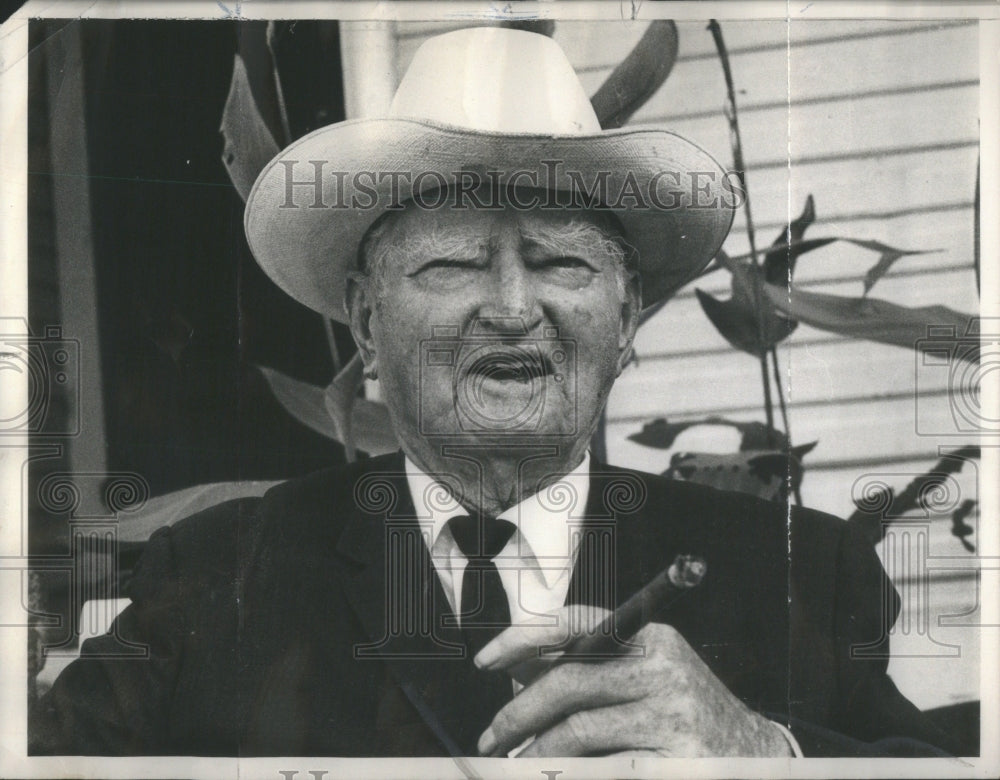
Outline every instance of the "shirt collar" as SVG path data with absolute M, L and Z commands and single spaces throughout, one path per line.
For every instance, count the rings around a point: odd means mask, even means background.
M 518 551 L 521 557 L 533 556 L 539 564 L 549 587 L 561 576 L 556 568 L 543 565 L 547 562 L 556 563 L 572 559 L 575 553 L 573 546 L 578 539 L 578 534 L 571 533 L 573 527 L 582 520 L 588 497 L 590 482 L 589 474 L 590 456 L 588 451 L 576 468 L 538 493 L 532 495 L 501 513 L 499 517 L 515 524 L 520 532 L 518 543 L 525 546 Z M 432 551 L 450 518 L 467 512 L 454 498 L 449 490 L 440 482 L 421 470 L 410 458 L 406 457 L 405 464 L 408 487 L 420 520 L 430 532 L 428 546 Z

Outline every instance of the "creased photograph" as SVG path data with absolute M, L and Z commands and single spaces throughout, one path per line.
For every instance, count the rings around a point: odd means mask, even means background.
M 997 156 L 995 105 L 996 21 L 962 6 L 898 3 L 877 16 L 839 4 L 506 3 L 221 3 L 27 4 L 3 26 L 4 242 L 1 454 L 7 495 L 3 530 L 4 776 L 407 777 L 764 777 L 989 776 L 996 768 L 1000 310 L 997 304 Z

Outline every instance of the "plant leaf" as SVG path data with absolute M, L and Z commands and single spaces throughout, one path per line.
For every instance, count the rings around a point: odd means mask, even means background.
M 284 409 L 298 421 L 314 431 L 335 441 L 339 441 L 335 424 L 325 408 L 323 388 L 295 379 L 268 367 L 256 366 L 267 382 L 274 396 Z
M 274 136 L 263 118 L 252 91 L 246 66 L 241 56 L 237 54 L 234 59 L 233 77 L 223 111 L 220 129 L 224 140 L 222 159 L 230 178 L 241 197 L 245 202 L 259 173 L 278 152 L 279 148 Z
M 888 271 L 896 261 L 903 257 L 907 256 L 934 253 L 942 250 L 901 250 L 877 241 L 852 239 L 847 238 L 843 240 L 873 251 L 881 253 L 879 261 L 867 271 L 864 280 L 864 295 L 867 295 L 872 288 Z
M 783 316 L 779 316 L 763 291 L 761 280 L 762 272 L 748 261 L 729 257 L 725 252 L 720 250 L 716 256 L 716 261 L 730 271 L 732 296 L 728 301 L 719 301 L 703 291 L 696 289 L 696 295 L 705 313 L 724 337 L 735 347 L 758 357 L 788 336 L 798 324 Z M 759 324 L 757 310 L 758 306 L 764 310 Z M 763 326 L 763 345 L 760 336 L 760 326 Z
M 773 450 L 755 450 L 724 454 L 685 452 L 676 453 L 671 457 L 670 467 L 662 473 L 669 478 L 691 481 L 721 489 L 748 493 L 767 500 L 778 501 L 787 501 L 790 477 L 792 490 L 797 488 L 801 482 L 803 471 L 801 460 L 796 456 Z
M 807 198 L 803 211 L 798 217 L 787 225 L 776 238 L 771 247 L 765 254 L 763 262 L 766 282 L 774 284 L 787 284 L 794 272 L 795 259 L 803 252 L 796 252 L 788 248 L 801 243 L 805 232 L 815 220 L 815 208 L 813 196 L 809 194 Z
M 384 403 L 376 402 L 366 399 L 360 398 L 355 401 L 351 420 L 353 435 L 357 449 L 372 456 L 391 453 L 400 450 L 400 445 L 393 429 L 387 407 Z
M 817 446 L 818 440 L 801 445 L 797 445 L 789 449 L 792 455 L 800 460 Z
M 691 421 L 676 423 L 668 423 L 665 418 L 659 418 L 644 425 L 642 430 L 627 437 L 631 441 L 651 447 L 661 449 L 668 449 L 673 446 L 676 437 L 686 430 L 697 425 L 703 424 L 703 421 Z
M 334 378 L 324 391 L 323 397 L 325 409 L 336 426 L 339 441 L 344 444 L 346 460 L 351 463 L 357 459 L 352 431 L 351 417 L 358 391 L 363 383 L 363 365 L 360 353 L 356 352 L 348 362 Z
M 967 445 L 941 457 L 930 470 L 916 477 L 898 494 L 889 486 L 866 497 L 866 502 L 874 507 L 879 507 L 878 511 L 865 510 L 860 504 L 846 521 L 859 525 L 867 534 L 873 545 L 877 544 L 884 538 L 888 524 L 913 510 L 923 506 L 927 495 L 937 487 L 943 484 L 948 475 L 960 472 L 967 460 L 980 458 L 981 449 L 975 445 Z
M 233 499 L 262 495 L 279 481 L 233 481 L 203 484 L 176 491 L 149 499 L 138 511 L 122 516 L 119 522 L 117 540 L 121 543 L 144 543 L 154 531 L 207 508 Z
M 773 243 L 774 247 L 783 244 L 793 244 L 801 241 L 807 228 L 812 225 L 816 218 L 815 203 L 812 194 L 808 194 L 803 210 L 799 216 L 788 225 L 787 229 L 780 234 Z
M 734 428 L 741 433 L 740 451 L 782 449 L 787 446 L 787 438 L 784 433 L 759 422 L 753 421 L 749 422 L 735 421 L 717 416 L 711 416 L 703 419 L 671 423 L 664 418 L 658 418 L 644 425 L 642 430 L 627 437 L 631 441 L 658 449 L 668 449 L 672 447 L 678 435 L 693 427 L 702 426 L 725 426 Z M 814 445 L 805 445 L 808 449 L 812 449 Z
M 768 304 L 763 319 L 763 341 L 760 336 L 758 322 L 753 303 L 738 274 L 733 274 L 733 295 L 728 301 L 720 301 L 700 289 L 695 290 L 696 296 L 705 314 L 724 338 L 734 347 L 749 354 L 759 357 L 794 331 L 798 322 L 774 314 L 774 307 Z M 766 302 L 768 298 L 761 292 L 761 299 Z
M 771 285 L 764 285 L 766 293 L 776 308 L 790 317 L 814 327 L 846 336 L 913 349 L 918 346 L 921 339 L 926 339 L 928 326 L 947 326 L 957 328 L 956 332 L 965 333 L 971 322 L 977 318 L 943 306 L 905 307 L 881 299 L 866 297 L 856 298 L 801 291 L 795 288 L 791 291 Z M 978 360 L 978 350 L 956 351 L 956 355 L 970 362 Z
M 638 326 L 640 327 L 661 310 L 672 297 L 671 295 L 642 310 L 639 315 L 638 322 Z
M 957 538 L 968 552 L 975 552 L 975 546 L 971 543 L 964 538 L 971 535 L 975 532 L 973 527 L 965 523 L 965 518 L 969 516 L 977 505 L 977 501 L 970 499 L 965 499 L 959 507 L 955 509 L 952 515 L 952 522 L 951 533 Z
M 764 423 L 758 422 L 749 422 L 736 425 L 742 436 L 739 449 L 742 451 L 784 449 L 788 444 L 787 436 L 781 431 L 770 427 Z
M 940 249 L 928 250 L 899 250 L 877 241 L 873 241 L 834 236 L 795 241 L 787 245 L 777 243 L 767 250 L 765 261 L 773 255 L 776 262 L 787 263 L 793 268 L 795 262 L 801 255 L 835 242 L 841 241 L 850 243 L 873 251 L 887 253 L 900 253 L 900 257 L 914 254 L 926 254 L 940 252 Z M 769 275 L 767 279 L 768 283 L 783 286 L 787 284 L 787 275 L 781 265 L 780 272 Z M 752 253 L 747 252 L 727 259 L 731 261 L 743 261 L 752 259 Z M 721 260 L 718 255 L 716 259 Z
M 667 78 L 676 60 L 678 48 L 678 35 L 675 23 L 670 20 L 659 20 L 651 22 L 636 46 L 612 72 L 590 100 L 603 130 L 621 127 L 659 88 Z
M 295 379 L 267 367 L 257 366 L 278 402 L 297 420 L 319 434 L 343 444 L 336 424 L 326 408 L 326 389 Z M 387 408 L 383 404 L 360 398 L 353 401 L 350 428 L 356 448 L 371 455 L 384 454 L 398 450 L 398 443 L 393 432 Z
M 780 250 L 783 256 L 786 254 L 791 254 L 791 261 L 793 261 L 802 255 L 842 239 L 835 237 L 822 237 L 820 238 L 807 239 L 787 245 L 781 245 L 770 248 L 767 252 Z M 749 252 L 743 254 L 733 256 L 729 259 L 733 261 L 742 261 L 751 260 L 753 255 Z M 785 284 L 786 280 L 784 277 L 779 280 L 778 284 Z

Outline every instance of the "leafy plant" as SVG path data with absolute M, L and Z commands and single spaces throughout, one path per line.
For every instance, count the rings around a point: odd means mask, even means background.
M 721 300 L 699 288 L 694 292 L 707 318 L 732 347 L 758 359 L 764 399 L 764 422 L 740 422 L 717 417 L 672 423 L 660 417 L 627 438 L 648 447 L 670 449 L 681 432 L 698 425 L 730 426 L 741 432 L 741 445 L 736 453 L 675 453 L 667 473 L 678 478 L 694 479 L 784 500 L 791 494 L 801 503 L 802 458 L 817 444 L 793 445 L 776 348 L 802 323 L 841 335 L 913 349 L 929 323 L 954 325 L 964 331 L 972 317 L 943 306 L 906 307 L 868 296 L 877 283 L 903 258 L 941 250 L 901 249 L 879 241 L 839 236 L 805 238 L 817 215 L 815 200 L 809 195 L 800 214 L 786 225 L 767 248 L 758 253 L 740 134 L 735 87 L 721 28 L 715 20 L 709 24 L 726 81 L 727 95 L 724 113 L 731 132 L 734 167 L 746 195 L 743 206 L 750 245 L 749 253 L 733 256 L 721 251 L 699 278 L 724 270 L 730 274 L 730 298 Z M 341 370 L 332 335 L 333 324 L 325 320 L 336 372 L 328 387 L 314 386 L 263 366 L 258 367 L 278 401 L 300 424 L 343 444 L 349 460 L 359 451 L 375 454 L 398 448 L 384 404 L 361 397 L 363 381 L 356 355 Z M 233 83 L 223 120 L 227 169 L 244 198 L 256 174 L 284 142 L 290 141 L 278 77 L 270 47 L 272 33 L 269 27 L 265 39 L 242 48 L 234 66 Z M 592 101 L 603 128 L 621 127 L 665 81 L 677 59 L 678 33 L 673 21 L 653 21 L 636 46 L 594 94 Z M 839 242 L 879 254 L 876 262 L 865 273 L 859 298 L 802 291 L 794 284 L 795 269 L 803 256 Z M 597 457 L 604 458 L 606 421 L 603 414 L 591 445 Z M 668 301 L 662 300 L 639 315 L 642 328 Z M 774 397 L 780 409 L 784 432 L 775 425 Z M 240 57 L 261 57 L 248 69 Z M 551 36 L 553 24 L 535 30 Z M 959 529 L 964 515 L 955 521 Z
M 359 449 L 370 455 L 378 455 L 398 450 L 399 445 L 392 429 L 387 408 L 384 404 L 359 397 L 359 392 L 363 384 L 362 364 L 359 355 L 355 354 L 345 367 L 338 373 L 326 388 L 295 379 L 273 369 L 258 366 L 277 400 L 294 418 L 316 432 L 344 445 L 346 459 L 354 460 Z
M 857 510 L 848 518 L 848 522 L 856 525 L 866 532 L 873 545 L 879 543 L 884 537 L 889 524 L 916 510 L 934 513 L 937 492 L 948 495 L 947 481 L 951 475 L 961 471 L 967 461 L 980 458 L 981 451 L 978 446 L 969 445 L 942 456 L 930 470 L 912 480 L 900 493 L 896 494 L 891 486 L 886 486 L 855 500 Z M 977 500 L 965 499 L 951 511 L 951 532 L 970 553 L 976 549 L 967 539 L 975 530 L 965 522 L 977 505 Z
M 790 491 L 801 504 L 798 488 L 802 475 L 802 456 L 816 444 L 793 447 L 776 348 L 802 323 L 845 336 L 914 349 L 927 334 L 927 324 L 950 325 L 963 334 L 976 318 L 943 306 L 907 307 L 867 296 L 901 258 L 941 251 L 900 249 L 878 241 L 837 236 L 805 239 L 805 232 L 816 220 L 816 205 L 810 194 L 800 215 L 789 223 L 762 255 L 758 254 L 743 156 L 734 83 L 721 28 L 714 19 L 709 25 L 717 49 L 727 88 L 725 115 L 729 124 L 734 165 L 745 195 L 743 206 L 751 252 L 734 258 L 721 250 L 701 277 L 724 269 L 730 273 L 730 298 L 723 301 L 696 287 L 695 294 L 709 321 L 734 348 L 757 358 L 760 363 L 766 423 L 737 423 L 719 418 L 677 423 L 656 419 L 628 438 L 647 447 L 671 448 L 678 434 L 695 425 L 730 425 L 744 432 L 750 425 L 767 432 L 786 466 L 787 490 L 771 490 L 771 497 L 785 499 Z M 841 241 L 880 255 L 862 278 L 863 294 L 857 298 L 800 291 L 793 283 L 796 264 L 803 255 Z M 667 472 L 670 476 L 700 481 L 763 495 L 769 492 L 767 485 L 775 465 L 768 455 L 751 455 L 745 432 L 738 454 L 676 453 Z M 913 483 L 891 503 L 895 510 L 905 507 L 941 473 L 942 463 Z M 963 521 L 975 507 L 965 502 L 953 514 L 953 531 L 968 549 L 965 537 L 973 531 Z M 786 433 L 776 432 L 768 361 L 772 369 Z M 746 478 L 752 461 L 765 479 L 756 481 Z M 969 350 L 957 355 L 966 361 L 978 361 L 978 350 Z M 761 463 L 770 470 L 760 472 Z
M 627 436 L 629 440 L 651 447 L 667 450 L 673 446 L 677 436 L 693 427 L 702 426 L 724 426 L 736 429 L 741 435 L 740 451 L 776 449 L 787 449 L 790 445 L 786 434 L 758 422 L 746 422 L 734 421 L 718 416 L 712 416 L 698 420 L 670 423 L 664 418 L 659 418 L 646 424 L 640 432 Z
M 769 500 L 787 500 L 789 491 L 797 488 L 802 476 L 802 458 L 815 447 L 817 442 L 791 447 L 785 434 L 758 422 L 739 422 L 716 416 L 703 419 L 670 423 L 665 418 L 659 418 L 645 425 L 642 430 L 627 437 L 631 441 L 658 449 L 669 449 L 673 447 L 678 436 L 692 428 L 704 426 L 721 426 L 734 428 L 742 435 L 738 452 L 720 454 L 679 451 L 673 454 L 668 469 L 663 472 L 665 476 L 697 482 L 719 488 L 750 493 Z
M 955 327 L 957 333 L 963 333 L 976 318 L 971 315 L 961 313 L 944 306 L 906 307 L 876 298 L 864 297 L 855 298 L 802 291 L 795 289 L 788 290 L 769 285 L 764 288 L 772 305 L 789 317 L 814 327 L 848 337 L 869 340 L 914 350 L 921 338 L 926 337 L 928 324 Z M 978 349 L 955 354 L 962 360 L 978 363 Z
M 711 453 L 677 452 L 672 455 L 669 468 L 663 472 L 664 476 L 691 481 L 721 489 L 748 493 L 770 501 L 787 501 L 790 492 L 796 489 L 801 481 L 803 472 L 802 457 L 814 447 L 816 442 L 783 450 L 751 450 L 719 454 Z

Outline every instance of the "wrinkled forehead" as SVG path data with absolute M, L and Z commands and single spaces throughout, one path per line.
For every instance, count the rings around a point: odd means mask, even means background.
M 376 223 L 399 239 L 409 235 L 460 233 L 470 237 L 487 238 L 506 226 L 516 226 L 523 237 L 530 240 L 548 233 L 557 233 L 567 225 L 592 225 L 610 236 L 623 236 L 623 231 L 617 218 L 610 211 L 584 208 L 573 204 L 568 204 L 546 191 L 519 189 L 512 195 L 488 198 L 481 193 L 476 197 L 458 197 L 452 192 L 435 195 L 424 195 L 419 201 L 409 200 L 400 209 L 389 211 Z

